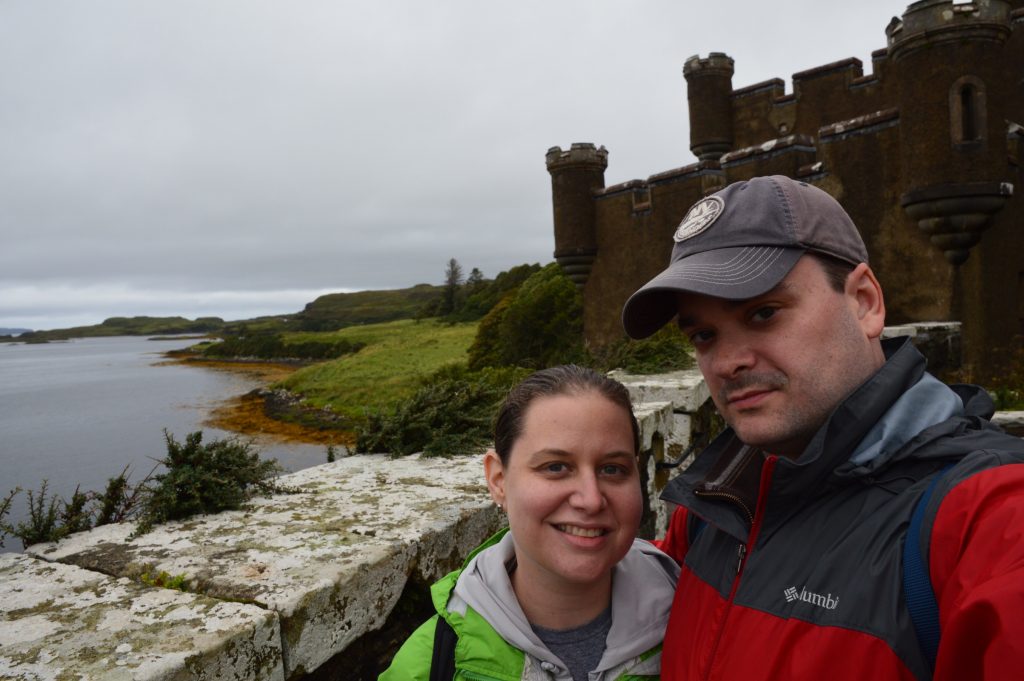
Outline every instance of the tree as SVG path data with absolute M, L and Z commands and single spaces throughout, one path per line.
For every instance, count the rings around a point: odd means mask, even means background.
M 587 358 L 582 339 L 582 303 L 580 295 L 574 284 L 566 277 L 557 263 L 552 263 L 532 275 L 516 290 L 508 295 L 486 315 L 479 325 L 476 338 L 469 350 L 469 367 L 475 371 L 488 366 L 516 366 L 534 369 L 569 362 L 586 363 Z
M 474 266 L 466 280 L 466 285 L 469 294 L 474 293 L 484 282 L 484 277 L 482 272 Z
M 456 300 L 459 289 L 463 282 L 463 271 L 461 266 L 455 258 L 451 258 L 448 262 L 445 271 L 445 275 L 444 288 L 441 307 L 439 312 L 442 316 L 454 312 L 456 307 Z

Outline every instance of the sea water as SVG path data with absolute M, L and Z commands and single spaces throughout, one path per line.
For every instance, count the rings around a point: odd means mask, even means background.
M 237 435 L 203 425 L 213 408 L 226 399 L 243 394 L 261 385 L 251 376 L 166 361 L 162 353 L 196 342 L 188 339 L 150 340 L 140 337 L 106 337 L 37 344 L 0 343 L 0 499 L 16 486 L 37 491 L 46 479 L 49 491 L 69 499 L 78 484 L 83 491 L 102 491 L 108 478 L 119 474 L 127 465 L 132 482 L 142 479 L 165 453 L 164 428 L 182 443 L 188 433 L 202 429 L 205 441 Z M 323 445 L 282 444 L 258 439 L 253 443 L 263 458 L 276 458 L 285 470 L 294 471 L 326 461 L 326 451 Z M 14 524 L 27 518 L 27 494 L 21 492 L 6 520 Z M 7 536 L 4 551 L 21 550 L 21 541 Z

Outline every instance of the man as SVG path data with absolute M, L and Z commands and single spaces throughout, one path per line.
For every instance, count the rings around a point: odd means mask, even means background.
M 906 339 L 881 340 L 885 314 L 883 294 L 855 225 L 837 202 L 820 189 L 783 177 L 762 177 L 728 186 L 694 205 L 677 229 L 670 266 L 629 298 L 622 313 L 625 330 L 634 338 L 647 337 L 674 317 L 690 339 L 715 404 L 729 426 L 662 495 L 678 507 L 662 547 L 684 565 L 665 638 L 662 679 L 812 679 L 843 680 L 1024 678 L 1024 442 L 988 423 L 994 407 L 986 392 L 974 386 L 946 386 L 925 372 L 925 360 Z M 930 660 L 928 625 L 904 600 L 914 569 L 904 575 L 904 538 L 924 554 L 918 584 L 933 588 L 938 607 L 937 658 Z M 919 530 L 907 532 L 915 508 L 933 481 Z

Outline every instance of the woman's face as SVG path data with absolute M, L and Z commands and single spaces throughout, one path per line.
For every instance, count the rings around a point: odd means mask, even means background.
M 637 532 L 642 514 L 642 500 L 630 419 L 624 409 L 597 393 L 591 392 L 535 398 L 525 412 L 520 436 L 513 445 L 505 467 L 493 451 L 485 458 L 485 470 L 493 499 L 506 509 L 517 556 L 517 579 L 543 580 L 555 588 L 570 584 L 589 584 L 609 577 L 612 567 L 627 553 Z

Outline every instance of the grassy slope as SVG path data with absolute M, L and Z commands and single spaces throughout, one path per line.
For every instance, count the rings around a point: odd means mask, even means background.
M 467 350 L 475 337 L 477 322 L 449 325 L 431 319 L 421 321 L 403 320 L 378 324 L 351 327 L 328 333 L 291 333 L 286 335 L 287 340 L 297 342 L 305 340 L 344 339 L 367 343 L 366 347 L 355 354 L 301 369 L 284 380 L 280 386 L 304 396 L 309 404 L 318 407 L 330 406 L 335 412 L 360 419 L 368 410 L 376 410 L 394 401 L 412 395 L 420 378 L 445 365 L 465 361 Z

